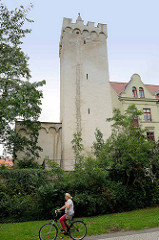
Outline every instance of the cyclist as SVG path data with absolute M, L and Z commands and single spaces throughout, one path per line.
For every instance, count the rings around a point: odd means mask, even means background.
M 65 193 L 65 199 L 66 201 L 64 206 L 57 210 L 60 211 L 64 209 L 65 209 L 65 213 L 59 220 L 63 229 L 62 233 L 67 234 L 67 230 L 68 231 L 70 227 L 69 226 L 66 222 L 68 219 L 71 220 L 72 220 L 72 218 L 74 215 L 74 206 L 71 195 L 69 193 Z

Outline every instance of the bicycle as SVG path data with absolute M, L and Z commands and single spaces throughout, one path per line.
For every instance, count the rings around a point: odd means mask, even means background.
M 39 239 L 42 240 L 54 240 L 57 238 L 58 230 L 59 229 L 61 233 L 63 230 L 59 221 L 59 219 L 58 215 L 59 211 L 57 210 L 55 210 L 55 215 L 54 219 L 47 223 L 42 226 L 39 231 Z M 70 224 L 70 228 L 68 230 L 67 235 L 70 237 L 74 240 L 81 240 L 85 237 L 87 233 L 87 229 L 86 225 L 83 220 L 75 220 L 71 219 L 73 220 L 69 220 Z

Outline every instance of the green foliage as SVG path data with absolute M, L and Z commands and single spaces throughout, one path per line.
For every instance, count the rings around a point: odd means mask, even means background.
M 128 186 L 137 183 L 142 184 L 142 180 L 147 176 L 147 171 L 151 169 L 151 160 L 150 156 L 154 146 L 153 142 L 148 140 L 145 134 L 145 130 L 142 130 L 139 125 L 134 123 L 143 112 L 138 111 L 134 105 L 131 105 L 123 116 L 119 110 L 115 110 L 113 118 L 108 120 L 114 121 L 113 122 L 112 136 L 108 139 L 105 147 L 106 153 L 109 156 L 111 164 L 110 169 L 110 175 L 112 180 L 119 181 Z
M 123 133 L 125 129 L 133 130 L 136 129 L 138 131 L 144 132 L 144 130 L 141 130 L 141 129 L 138 124 L 140 116 L 144 113 L 143 112 L 137 109 L 135 105 L 136 104 L 132 104 L 132 105 L 128 107 L 128 108 L 125 112 L 125 114 L 121 114 L 120 110 L 118 109 L 114 109 L 113 112 L 113 116 L 112 118 L 108 118 L 107 121 L 113 121 L 112 128 L 113 126 L 113 131 L 116 131 L 117 133 L 123 131 Z
M 6 187 L 8 187 L 8 193 L 12 194 L 13 195 L 17 193 L 19 194 L 19 193 L 23 195 L 32 193 L 33 190 L 38 188 L 41 184 L 44 184 L 46 180 L 45 172 L 44 170 L 36 169 L 38 170 L 32 169 L 14 169 L 10 170 L 4 170 L 0 171 L 0 178 L 2 182 L 6 184 Z
M 38 203 L 38 190 L 40 186 L 46 184 L 46 172 L 42 170 L 24 169 L 15 169 L 11 170 L 1 170 L 0 173 L 0 221 L 3 222 L 4 220 L 17 221 L 21 220 L 21 221 L 34 219 L 38 219 L 41 214 L 41 210 Z
M 91 158 L 90 156 L 83 161 L 83 167 L 77 166 L 74 172 L 71 172 L 65 176 L 65 183 L 64 187 L 65 191 L 71 192 L 74 198 L 73 198 L 75 205 L 76 212 L 76 216 L 89 216 L 99 214 L 110 211 L 110 202 L 111 202 L 109 194 L 108 195 L 105 193 L 109 192 L 108 184 L 109 180 L 107 179 L 108 173 L 108 172 L 99 167 L 97 162 L 96 160 Z
M 152 172 L 153 177 L 157 180 L 158 178 L 159 180 L 159 141 L 155 142 L 153 150 L 151 156 Z
M 82 167 L 83 157 L 82 153 L 84 149 L 84 145 L 82 143 L 82 133 L 80 132 L 76 132 L 78 133 L 74 133 L 73 137 L 74 137 L 72 141 L 71 140 L 73 151 L 74 149 L 75 163 L 75 168 L 76 166 L 80 167 L 78 166 Z
M 31 30 L 23 28 L 26 21 L 33 22 L 27 18 L 27 14 L 30 9 L 26 9 L 22 6 L 18 9 L 10 11 L 0 2 L 0 23 L 1 27 L 0 36 L 0 104 L 0 143 L 3 144 L 6 151 L 12 154 L 16 157 L 16 151 L 23 151 L 25 148 L 32 153 L 34 157 L 38 156 L 38 151 L 41 149 L 37 146 L 38 132 L 40 128 L 40 124 L 38 121 L 41 111 L 41 99 L 43 95 L 41 90 L 40 92 L 37 88 L 44 85 L 45 81 L 31 83 L 29 80 L 31 76 L 30 71 L 28 65 L 28 56 L 24 54 L 21 47 L 22 41 L 26 34 L 31 32 Z M 20 121 L 20 125 L 21 125 L 28 129 L 28 138 L 22 137 L 15 132 L 14 128 L 16 121 Z
M 115 108 L 113 117 L 107 120 L 113 122 L 112 127 L 112 133 L 110 137 L 106 142 L 102 148 L 98 155 L 98 162 L 99 166 L 108 171 L 108 178 L 110 181 L 109 189 L 111 193 L 113 202 L 113 210 L 118 211 L 131 210 L 137 208 L 142 208 L 146 206 L 157 203 L 159 200 L 157 192 L 157 186 L 153 179 L 157 179 L 158 162 L 158 144 L 146 138 L 145 130 L 142 129 L 138 123 L 142 112 L 137 109 L 134 104 L 127 109 L 124 115 L 117 109 Z
M 159 203 L 159 143 L 151 141 L 145 136 L 145 132 L 137 123 L 142 112 L 138 111 L 133 104 L 123 116 L 119 110 L 115 110 L 113 118 L 108 121 L 113 121 L 112 130 L 112 134 L 108 140 L 104 141 L 101 133 L 97 128 L 96 133 L 96 142 L 93 144 L 94 156 L 84 157 L 82 139 L 81 133 L 76 133 L 72 142 L 75 156 L 78 161 L 73 172 L 66 173 L 54 162 L 47 157 L 45 159 L 47 167 L 45 171 L 40 169 L 0 170 L 0 218 L 2 219 L 16 221 L 19 219 L 23 220 L 44 218 L 46 219 L 51 218 L 55 208 L 61 207 L 64 203 L 64 192 L 70 192 L 73 197 L 75 208 L 75 216 L 89 216 L 126 211 L 140 208 L 144 208 L 148 206 L 154 206 Z
M 49 159 L 50 158 L 46 156 L 44 160 L 47 167 L 48 167 L 47 172 L 52 178 L 53 179 L 57 181 L 62 181 L 64 176 L 64 172 L 60 166 L 56 162 Z
M 64 191 L 62 190 L 62 186 L 56 182 L 57 183 L 51 182 L 48 183 L 44 185 L 41 185 L 38 190 L 38 201 L 39 207 L 41 210 L 41 218 L 44 219 L 52 218 L 52 217 L 54 214 L 54 210 L 64 205 Z
M 17 168 L 20 169 L 37 169 L 42 168 L 41 165 L 40 165 L 36 162 L 35 162 L 34 158 L 29 155 L 31 154 L 28 154 L 28 157 L 26 152 L 26 157 L 24 157 L 21 161 L 21 159 L 16 161 Z
M 10 199 L 9 197 L 4 200 L 1 200 L 0 210 L 1 210 L 0 216 L 0 220 L 1 222 L 6 221 L 6 215 L 8 220 L 9 221 L 24 221 L 38 219 L 40 215 L 41 211 L 38 206 L 37 204 L 37 200 L 31 195 L 21 196 L 15 196 L 15 195 Z
M 102 133 L 99 129 L 96 129 L 95 134 L 96 142 L 94 142 L 92 147 L 94 152 L 94 154 L 97 158 L 100 157 L 102 150 L 104 146 L 103 134 Z

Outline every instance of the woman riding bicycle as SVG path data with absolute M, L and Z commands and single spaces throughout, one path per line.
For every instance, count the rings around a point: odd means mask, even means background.
M 67 234 L 67 231 L 68 231 L 70 227 L 69 226 L 66 222 L 68 219 L 71 220 L 72 220 L 72 218 L 74 215 L 74 206 L 71 195 L 68 193 L 65 194 L 65 199 L 66 201 L 64 206 L 57 210 L 60 211 L 64 209 L 65 209 L 65 213 L 59 220 L 63 229 L 63 232 L 61 233 Z M 67 230 L 66 229 L 67 227 Z

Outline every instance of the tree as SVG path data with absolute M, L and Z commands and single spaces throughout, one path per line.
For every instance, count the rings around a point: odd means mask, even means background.
M 33 22 L 27 18 L 27 14 L 30 9 L 26 9 L 22 6 L 18 9 L 10 11 L 7 8 L 0 0 L 0 22 L 1 26 L 0 35 L 0 144 L 3 144 L 7 152 L 16 154 L 17 150 L 23 151 L 24 149 L 28 151 L 35 156 L 38 156 L 38 150 L 41 149 L 37 146 L 38 132 L 40 128 L 40 124 L 38 121 L 41 111 L 40 104 L 41 106 L 42 91 L 38 90 L 38 87 L 42 87 L 45 83 L 45 81 L 31 83 L 29 80 L 31 76 L 28 64 L 28 57 L 24 53 L 21 48 L 22 40 L 26 35 L 32 31 L 29 29 L 23 29 L 25 22 Z M 28 129 L 28 137 L 23 137 L 19 135 L 14 130 L 14 126 L 17 121 L 20 121 L 19 124 Z
M 152 150 L 154 146 L 154 143 L 146 137 L 145 130 L 141 128 L 137 121 L 142 114 L 142 112 L 137 109 L 134 104 L 127 109 L 127 110 L 123 116 L 118 109 L 114 109 L 114 116 L 107 121 L 113 121 L 112 130 L 112 136 L 108 139 L 105 147 L 107 154 L 111 160 L 110 172 L 113 180 L 119 181 L 128 186 L 137 183 L 141 185 L 144 180 L 147 176 L 147 172 L 151 170 L 151 156 Z

